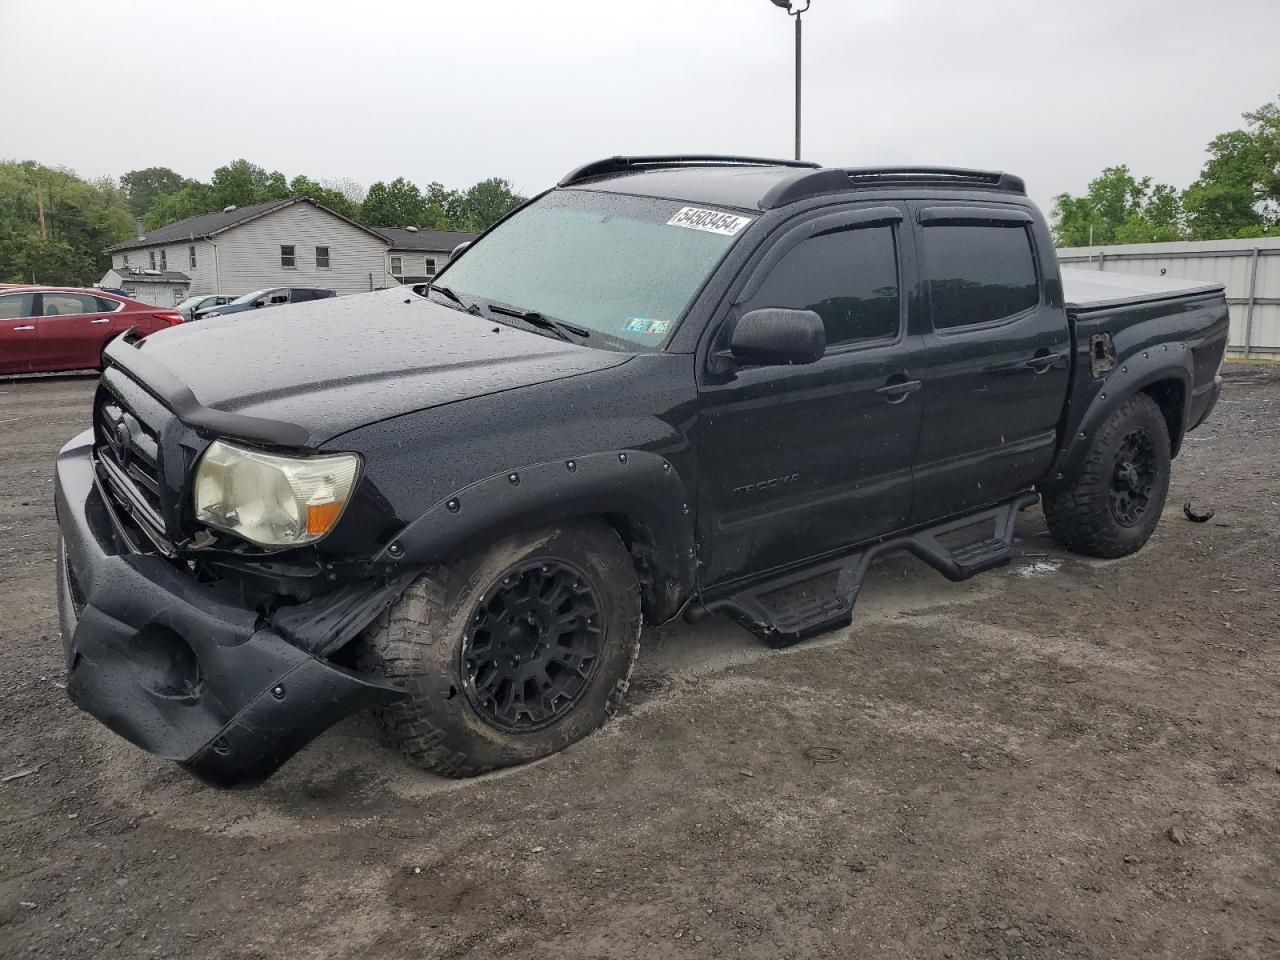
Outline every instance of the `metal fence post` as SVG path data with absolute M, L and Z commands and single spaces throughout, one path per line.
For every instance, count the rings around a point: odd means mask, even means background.
M 1256 286 L 1259 263 L 1260 251 L 1259 247 L 1254 247 L 1252 251 L 1251 271 L 1249 286 L 1249 292 L 1246 312 L 1244 338 L 1244 357 L 1249 359 L 1251 352 L 1252 330 L 1254 310 L 1256 298 Z

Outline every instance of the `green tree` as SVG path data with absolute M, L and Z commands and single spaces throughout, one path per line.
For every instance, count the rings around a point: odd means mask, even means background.
M 67 169 L 47 167 L 31 161 L 0 163 L 0 281 L 77 285 L 86 285 L 98 281 L 110 266 L 104 249 L 133 233 L 133 216 L 123 192 L 110 180 L 86 181 Z
M 288 188 L 290 196 L 304 196 L 350 219 L 358 219 L 360 214 L 359 204 L 352 203 L 344 193 L 326 187 L 307 177 L 299 175 L 289 182 Z
M 1187 189 L 1184 199 L 1192 239 L 1210 239 L 1259 236 L 1280 233 L 1280 102 L 1267 104 L 1245 115 L 1246 128 L 1222 133 L 1208 144 L 1209 157 L 1198 179 Z
M 510 182 L 501 178 L 491 178 L 477 183 L 462 194 L 457 229 L 483 231 L 525 200 L 512 190 Z
M 143 218 L 159 196 L 176 194 L 191 182 L 168 167 L 150 167 L 140 170 L 130 171 L 120 177 L 120 186 L 128 200 L 132 212 L 135 218 Z
M 416 185 L 401 176 L 388 183 L 378 181 L 371 185 L 361 206 L 360 217 L 361 222 L 370 226 L 400 228 L 411 226 L 428 228 L 436 226 L 429 221 L 427 204 L 420 190 Z
M 1177 188 L 1164 184 L 1153 184 L 1151 177 L 1135 178 L 1126 165 L 1105 168 L 1101 175 L 1090 183 L 1085 195 L 1077 197 L 1064 193 L 1055 198 L 1053 221 L 1055 240 L 1060 246 L 1085 246 L 1092 240 L 1093 244 L 1129 243 L 1181 239 L 1184 234 L 1182 204 Z

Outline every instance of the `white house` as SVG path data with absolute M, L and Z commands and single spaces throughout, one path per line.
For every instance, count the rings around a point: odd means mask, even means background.
M 387 253 L 386 274 L 397 283 L 418 283 L 430 281 L 447 263 L 453 250 L 460 244 L 474 240 L 479 234 L 459 231 L 421 230 L 417 228 L 401 228 L 378 227 L 377 231 L 386 237 L 390 245 Z
M 476 235 L 437 231 L 383 230 L 366 227 L 304 197 L 233 208 L 168 224 L 109 248 L 113 265 L 99 286 L 124 289 L 128 295 L 159 305 L 170 305 L 190 295 L 211 294 L 238 295 L 273 286 L 316 287 L 336 290 L 339 295 L 364 292 L 428 277 L 444 265 L 453 246 Z

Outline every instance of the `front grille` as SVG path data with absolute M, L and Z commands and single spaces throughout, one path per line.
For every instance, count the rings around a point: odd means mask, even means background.
M 158 431 L 144 421 L 122 401 L 112 394 L 102 391 L 95 414 L 95 451 L 99 478 L 103 488 L 122 517 L 132 521 L 149 540 L 165 550 L 167 543 L 162 501 L 162 469 Z

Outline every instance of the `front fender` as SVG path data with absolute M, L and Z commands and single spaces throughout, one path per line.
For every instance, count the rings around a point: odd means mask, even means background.
M 1149 347 L 1126 358 L 1103 380 L 1090 382 L 1092 395 L 1076 393 L 1071 402 L 1076 410 L 1069 410 L 1061 452 L 1049 475 L 1050 479 L 1039 486 L 1047 490 L 1069 483 L 1084 463 L 1096 432 L 1121 403 L 1153 384 L 1165 381 L 1177 381 L 1182 387 L 1182 409 L 1179 416 L 1180 433 L 1186 429 L 1193 382 L 1193 354 L 1184 342 Z
M 473 482 L 435 503 L 387 544 L 374 560 L 378 562 L 421 565 L 467 554 L 517 530 L 588 516 L 622 519 L 637 542 L 629 544 L 640 565 L 648 619 L 658 622 L 671 618 L 694 589 L 696 568 L 693 518 L 684 483 L 673 463 L 658 453 L 636 450 L 597 453 L 523 466 Z

